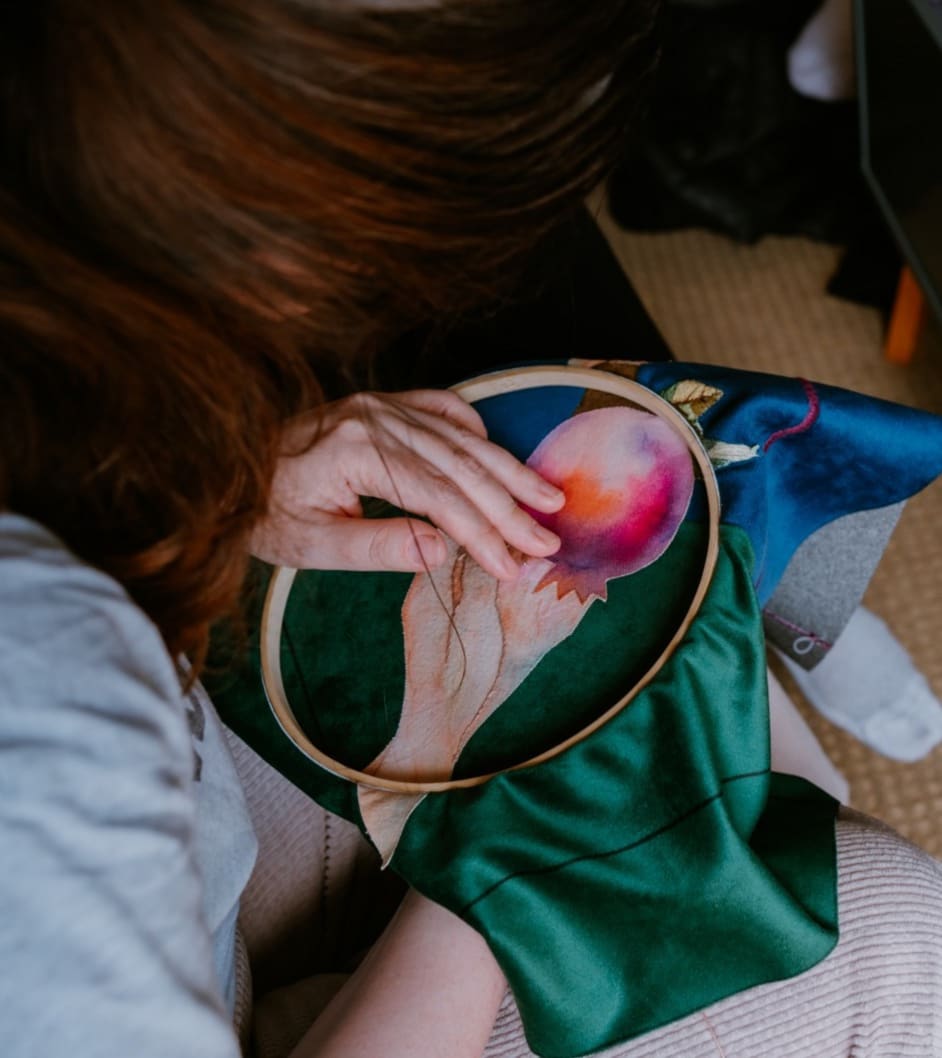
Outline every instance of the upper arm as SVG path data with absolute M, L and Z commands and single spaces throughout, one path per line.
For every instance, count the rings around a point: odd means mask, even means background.
M 155 628 L 110 579 L 74 561 L 44 534 L 37 540 L 0 534 L 0 905 L 0 1053 L 13 1058 L 53 1055 L 234 1058 L 239 1052 L 214 979 L 210 936 L 203 917 L 200 881 L 193 858 L 194 801 L 191 787 L 192 753 L 173 667 Z

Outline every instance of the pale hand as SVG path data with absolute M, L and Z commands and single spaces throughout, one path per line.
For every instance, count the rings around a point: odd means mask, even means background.
M 333 402 L 300 419 L 286 431 L 267 516 L 256 528 L 250 544 L 253 554 L 268 562 L 297 568 L 416 571 L 441 565 L 449 552 L 437 527 L 469 552 L 483 568 L 499 579 L 514 580 L 520 568 L 508 549 L 543 558 L 557 551 L 560 538 L 537 524 L 520 504 L 545 513 L 557 510 L 564 504 L 564 494 L 489 440 L 479 415 L 451 391 L 422 390 L 395 394 L 364 393 Z M 374 497 L 429 519 L 433 525 L 411 518 L 364 519 L 360 497 Z

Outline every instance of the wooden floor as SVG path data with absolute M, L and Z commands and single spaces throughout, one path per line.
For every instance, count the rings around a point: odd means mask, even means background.
M 876 311 L 837 300 L 825 294 L 825 286 L 837 263 L 837 250 L 799 238 L 767 238 L 755 247 L 744 247 L 715 234 L 693 230 L 657 236 L 623 232 L 612 223 L 598 197 L 592 204 L 604 233 L 678 359 L 737 366 L 805 377 L 942 413 L 942 334 L 934 322 L 925 330 L 915 362 L 903 368 L 883 360 L 884 324 Z M 936 693 L 942 697 L 942 481 L 909 503 L 864 602 L 887 621 L 929 679 Z M 942 859 L 942 746 L 916 764 L 900 764 L 875 753 L 806 706 L 802 709 L 825 748 L 849 780 L 853 806 L 881 818 Z M 803 705 L 785 674 L 781 680 Z

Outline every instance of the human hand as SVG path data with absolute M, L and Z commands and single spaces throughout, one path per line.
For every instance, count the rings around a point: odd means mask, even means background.
M 276 471 L 268 516 L 254 529 L 251 552 L 265 561 L 300 568 L 419 571 L 440 565 L 447 556 L 446 544 L 436 526 L 464 548 L 483 568 L 500 579 L 513 579 L 520 568 L 507 547 L 531 556 L 546 557 L 559 549 L 559 537 L 539 525 L 519 504 L 547 513 L 560 509 L 565 501 L 564 494 L 489 440 L 479 415 L 457 395 L 448 391 L 422 390 L 396 394 L 363 393 L 330 403 L 293 423 L 286 432 L 282 458 Z M 427 518 L 434 524 L 410 518 L 364 519 L 360 497 L 375 497 Z

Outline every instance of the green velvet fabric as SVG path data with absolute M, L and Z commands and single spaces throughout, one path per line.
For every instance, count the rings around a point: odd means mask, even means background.
M 435 900 L 455 910 L 487 937 L 512 986 L 532 1050 L 548 1058 L 581 1054 L 639 1034 L 757 983 L 792 976 L 819 961 L 837 942 L 832 801 L 800 780 L 777 778 L 770 787 L 766 677 L 759 613 L 749 576 L 752 552 L 739 530 L 724 530 L 720 561 L 704 607 L 678 651 L 661 673 L 624 711 L 580 744 L 534 769 L 500 775 L 483 787 L 427 798 L 416 810 L 393 860 L 393 866 Z M 581 647 L 597 658 L 612 641 L 586 641 Z
M 823 958 L 837 940 L 834 802 L 806 783 L 769 773 L 768 716 L 761 617 L 750 577 L 753 555 L 745 532 L 723 526 L 718 567 L 701 613 L 663 671 L 629 706 L 594 734 L 543 765 L 498 776 L 481 787 L 427 796 L 412 815 L 391 864 L 409 883 L 462 916 L 487 938 L 515 993 L 531 1049 L 547 1058 L 571 1058 L 632 1037 L 753 985 L 798 974 Z M 608 603 L 596 603 L 572 636 L 548 655 L 467 746 L 456 772 L 469 773 L 529 756 L 577 729 L 630 687 L 677 626 L 702 561 L 703 530 L 688 523 L 663 558 L 639 574 L 611 583 Z M 300 575 L 287 610 L 283 649 L 286 688 L 301 723 L 320 746 L 356 767 L 371 760 L 396 729 L 404 669 L 399 611 L 410 576 L 308 573 Z M 236 680 L 210 689 L 225 721 L 298 785 L 330 809 L 359 823 L 355 787 L 324 772 L 289 744 L 265 704 L 255 663 Z

